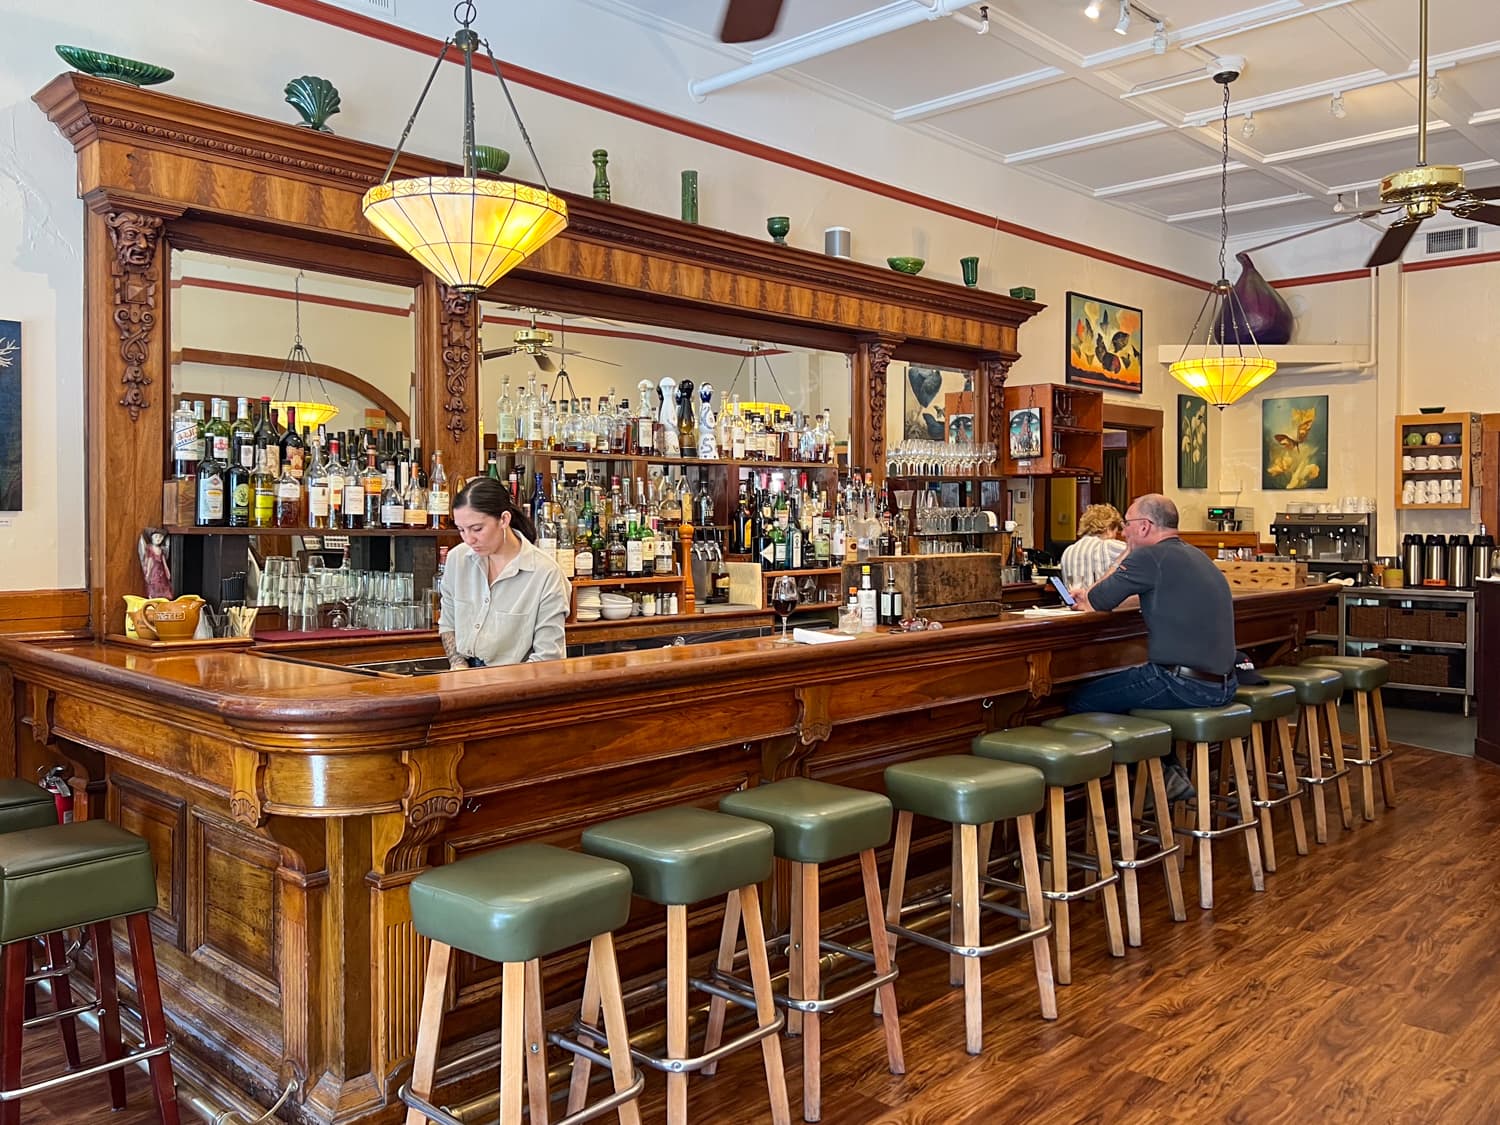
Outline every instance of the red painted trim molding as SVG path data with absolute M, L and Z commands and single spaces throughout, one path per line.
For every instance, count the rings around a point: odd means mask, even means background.
M 1491 252 L 1482 254 L 1420 262 L 1403 263 L 1401 272 L 1421 272 L 1430 270 L 1500 262 L 1500 252 Z
M 841 168 L 652 109 L 545 74 L 507 63 L 505 73 L 507 80 L 602 111 L 936 213 L 1093 259 L 1202 290 L 1210 289 L 1210 282 L 1034 229 L 955 204 L 921 195 Z M 434 58 L 442 44 L 434 38 L 315 0 L 255 0 L 261 4 Z M 461 62 L 450 53 L 449 62 Z
M 1360 280 L 1368 277 L 1368 271 L 1363 269 L 1346 271 L 1276 280 L 1270 283 L 1273 288 L 1287 288 L 1353 280 Z
M 652 343 L 690 350 L 746 357 L 758 354 L 764 357 L 790 354 L 784 349 L 764 347 L 757 351 L 744 347 L 731 347 L 673 338 L 649 333 L 578 325 L 565 326 L 559 321 L 549 322 L 539 317 L 534 324 L 540 329 L 581 335 Z M 482 319 L 484 323 L 521 327 L 530 327 L 533 321 L 526 318 L 485 315 Z
M 1458 257 L 1408 263 L 1402 263 L 1401 268 L 1402 273 L 1427 271 L 1500 262 L 1500 251 Z M 1275 288 L 1289 288 L 1364 279 L 1368 278 L 1368 270 L 1363 268 L 1351 270 L 1275 280 L 1270 283 Z
M 184 277 L 172 281 L 171 288 L 188 287 L 203 288 L 287 300 L 297 299 L 297 295 L 291 291 L 208 278 Z M 412 308 L 357 301 L 303 292 L 299 299 L 306 303 L 323 305 L 358 311 L 365 311 L 406 318 L 412 315 Z

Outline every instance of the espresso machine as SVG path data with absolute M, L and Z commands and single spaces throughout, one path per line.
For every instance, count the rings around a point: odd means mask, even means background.
M 1321 573 L 1328 577 L 1352 578 L 1356 584 L 1368 584 L 1371 580 L 1376 538 L 1376 516 L 1374 512 L 1317 513 L 1276 513 L 1271 528 L 1279 556 L 1295 557 L 1298 561 L 1307 561 L 1311 572 Z
M 1221 533 L 1230 532 L 1255 531 L 1254 513 L 1252 508 L 1245 506 L 1232 507 L 1209 507 L 1206 514 L 1207 530 Z

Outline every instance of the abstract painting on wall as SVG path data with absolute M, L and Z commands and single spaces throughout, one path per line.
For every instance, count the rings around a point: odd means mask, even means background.
M 1262 490 L 1327 489 L 1328 482 L 1328 395 L 1266 399 L 1262 405 Z
M 19 321 L 0 320 L 0 511 L 20 511 L 22 506 L 22 368 L 21 325 Z
M 1142 394 L 1142 313 L 1140 309 L 1123 306 L 1075 292 L 1068 292 L 1066 296 L 1067 356 L 1066 379 L 1067 383 Z
M 1178 411 L 1178 487 L 1185 489 L 1203 489 L 1208 487 L 1208 457 L 1207 402 L 1197 395 L 1178 395 L 1177 399 Z
M 906 370 L 906 385 L 903 404 L 903 439 L 931 440 L 942 441 L 948 438 L 946 395 L 972 391 L 972 372 L 911 365 Z

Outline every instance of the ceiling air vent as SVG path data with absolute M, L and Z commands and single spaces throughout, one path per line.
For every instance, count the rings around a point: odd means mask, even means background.
M 1471 226 L 1445 229 L 1426 233 L 1425 253 L 1431 255 L 1477 249 L 1479 245 L 1479 233 L 1478 226 Z

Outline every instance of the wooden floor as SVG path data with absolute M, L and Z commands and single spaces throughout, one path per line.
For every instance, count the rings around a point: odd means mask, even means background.
M 1059 988 L 1060 1019 L 1050 1024 L 1039 1019 L 1029 955 L 999 954 L 985 966 L 985 1051 L 979 1058 L 964 1053 L 961 993 L 946 986 L 946 957 L 920 946 L 902 945 L 899 988 L 908 1075 L 887 1073 L 879 1023 L 854 1006 L 824 1020 L 824 1121 L 832 1125 L 988 1125 L 1005 1121 L 1132 1123 L 1483 1123 L 1500 1121 L 1500 877 L 1500 767 L 1415 749 L 1396 761 L 1399 806 L 1370 824 L 1358 821 L 1350 834 L 1331 826 L 1330 843 L 1299 859 L 1286 829 L 1277 834 L 1281 869 L 1260 896 L 1251 892 L 1237 840 L 1216 852 L 1217 906 L 1211 913 L 1198 910 L 1193 864 L 1185 875 L 1189 921 L 1170 923 L 1158 874 L 1144 879 L 1144 944 L 1119 961 L 1105 955 L 1101 913 L 1086 902 L 1074 908 L 1074 984 Z M 763 1098 L 758 1050 L 731 1057 L 714 1078 L 692 1080 L 689 1109 L 694 1123 L 746 1125 L 770 1120 Z M 130 1110 L 110 1116 L 100 1080 L 22 1104 L 25 1123 L 109 1121 L 115 1125 L 154 1121 L 143 1074 L 129 1072 Z M 643 1108 L 646 1122 L 664 1118 L 661 1076 L 651 1075 Z M 801 1091 L 798 1041 L 785 1040 L 787 1073 L 795 1104 Z M 58 1056 L 55 1032 L 30 1032 L 37 1058 Z

